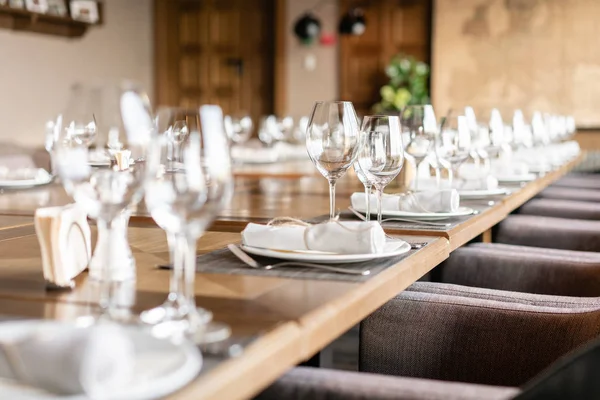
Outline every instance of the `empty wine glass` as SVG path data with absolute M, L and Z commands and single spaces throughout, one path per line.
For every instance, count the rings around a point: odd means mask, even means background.
M 458 171 L 460 166 L 469 156 L 471 149 L 471 138 L 466 116 L 450 116 L 446 118 L 445 122 L 441 127 L 441 131 L 436 142 L 435 148 L 437 157 L 451 165 L 451 172 L 449 178 L 451 186 L 453 178 L 459 179 Z
M 238 144 L 242 144 L 248 141 L 252 133 L 253 123 L 251 117 L 247 115 L 228 115 L 224 117 L 224 124 L 225 130 L 229 138 L 233 143 Z
M 382 198 L 384 189 L 401 171 L 404 161 L 404 147 L 402 143 L 402 134 L 399 117 L 395 116 L 381 116 L 377 115 L 364 117 L 361 129 L 361 133 L 364 139 L 364 144 L 359 152 L 358 161 L 360 168 L 365 175 L 368 181 L 372 182 L 377 194 L 377 204 L 378 222 L 381 223 L 382 219 Z
M 352 165 L 356 159 L 360 145 L 360 129 L 357 115 L 351 102 L 341 101 L 319 101 L 314 104 L 307 130 L 306 143 L 308 155 L 319 171 L 329 181 L 330 197 L 330 218 L 335 219 L 335 188 L 336 182 Z
M 148 180 L 146 187 L 146 205 L 152 217 L 161 228 L 165 230 L 174 247 L 170 292 L 166 301 L 160 306 L 142 313 L 141 320 L 177 334 L 183 332 L 192 336 L 198 341 L 225 339 L 231 333 L 226 325 L 211 322 L 212 312 L 196 307 L 194 285 L 196 270 L 196 242 L 232 195 L 233 183 L 227 138 L 223 125 L 222 111 L 218 106 L 206 105 L 197 109 L 163 108 L 158 110 L 156 120 L 158 132 L 166 132 L 179 122 L 187 127 L 189 134 L 187 140 L 182 144 L 180 168 L 169 170 L 164 167 L 173 152 L 166 135 L 159 135 L 159 150 L 150 161 L 158 173 Z
M 409 140 L 405 147 L 405 152 L 415 159 L 416 167 L 416 174 L 414 190 L 418 191 L 419 166 L 432 151 L 438 129 L 434 111 L 432 105 L 414 105 L 405 107 L 401 113 L 401 123 L 404 135 Z
M 370 211 L 371 213 L 370 204 L 370 198 L 372 191 L 373 184 L 367 177 L 365 173 L 362 170 L 358 161 L 356 161 L 353 166 L 355 172 L 360 182 L 364 185 L 366 204 L 365 216 L 367 221 L 371 220 L 370 219 Z
M 92 85 L 77 84 L 72 88 L 67 110 L 56 119 L 59 138 L 55 145 L 57 170 L 66 191 L 89 216 L 97 221 L 98 231 L 109 238 L 120 234 L 116 231 L 120 216 L 127 206 L 136 203 L 142 196 L 144 182 L 151 173 L 146 162 L 155 137 L 155 130 L 148 98 L 135 84 L 125 82 L 118 84 Z M 120 303 L 111 263 L 105 261 L 100 276 L 100 297 L 101 317 L 114 318 L 129 318 L 127 311 L 122 309 L 124 304 Z M 92 167 L 89 162 L 92 151 L 89 146 L 92 135 L 96 140 L 96 148 L 103 149 L 111 143 L 110 166 Z M 107 246 L 97 247 L 95 252 L 105 252 L 100 259 L 112 261 L 114 249 L 109 239 Z
M 259 139 L 265 146 L 270 147 L 276 142 L 282 139 L 282 135 L 278 125 L 277 118 L 273 115 L 269 115 L 261 119 L 259 130 Z

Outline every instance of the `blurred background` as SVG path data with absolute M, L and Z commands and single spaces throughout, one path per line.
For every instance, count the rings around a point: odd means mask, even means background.
M 0 0 L 0 140 L 34 148 L 43 144 L 45 122 L 53 118 L 66 104 L 70 84 L 93 77 L 135 79 L 147 89 L 154 105 L 191 105 L 217 103 L 230 115 L 250 115 L 255 122 L 266 115 L 289 116 L 297 119 L 308 114 L 314 100 L 342 99 L 354 102 L 358 114 L 396 111 L 405 105 L 431 102 L 439 114 L 472 106 L 479 118 L 486 121 L 493 106 L 499 109 L 506 120 L 510 120 L 515 109 L 521 109 L 529 120 L 535 110 L 574 116 L 579 130 L 577 138 L 584 148 L 600 148 L 600 113 L 595 109 L 600 100 L 600 48 L 597 44 L 600 3 L 596 0 L 105 0 L 98 3 L 99 20 L 85 25 L 57 16 L 38 15 L 16 1 Z M 63 0 L 68 11 L 73 1 Z

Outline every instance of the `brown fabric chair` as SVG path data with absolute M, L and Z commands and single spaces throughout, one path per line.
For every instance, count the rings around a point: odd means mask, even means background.
M 589 221 L 525 215 L 510 215 L 498 225 L 498 229 L 495 242 L 537 247 L 583 251 L 600 251 L 600 221 Z
M 600 203 L 596 203 L 587 201 L 580 201 L 544 198 L 533 199 L 523 205 L 518 211 L 519 214 L 555 217 L 562 218 L 590 220 L 600 220 Z
M 600 253 L 561 250 L 493 243 L 474 243 L 454 251 L 446 261 L 440 265 L 439 280 L 445 283 L 509 291 L 565 296 L 591 297 L 600 296 Z
M 581 188 L 566 187 L 554 186 L 550 186 L 540 192 L 537 196 L 539 198 L 550 198 L 555 199 L 570 200 L 594 202 L 600 202 L 600 190 L 587 189 Z
M 552 186 L 555 186 L 571 188 L 578 188 L 587 189 L 600 190 L 600 174 L 582 173 L 571 173 L 556 181 Z
M 522 393 L 518 388 L 567 352 L 595 338 L 600 332 L 600 301 L 596 299 L 584 299 L 516 293 L 418 281 L 363 321 L 361 325 L 360 364 L 361 373 L 302 368 L 295 368 L 258 396 L 260 400 L 288 399 L 293 400 L 406 400 L 476 399 L 481 400 L 511 399 Z
M 512 398 L 519 393 L 519 389 L 515 388 L 438 381 L 425 379 L 386 376 L 385 375 L 303 367 L 293 369 L 278 380 L 255 399 L 260 400 L 504 400 Z
M 595 338 L 600 332 L 600 306 L 595 299 L 585 299 L 582 303 L 568 297 L 538 295 L 458 286 L 419 282 L 384 305 L 361 323 L 360 356 L 360 368 L 363 372 L 510 387 L 522 385 L 557 359 L 573 349 Z

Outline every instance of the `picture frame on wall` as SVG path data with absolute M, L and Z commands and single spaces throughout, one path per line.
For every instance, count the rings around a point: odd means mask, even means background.
M 14 8 L 23 9 L 25 6 L 24 0 L 8 0 L 10 1 L 8 3 L 9 7 Z
M 71 17 L 76 20 L 92 24 L 99 22 L 99 9 L 98 2 L 93 0 L 71 0 L 69 4 L 70 8 Z
M 48 14 L 59 16 L 63 16 L 63 17 L 68 15 L 68 11 L 67 7 L 66 0 L 47 0 L 48 6 Z
M 44 14 L 48 11 L 48 5 L 47 0 L 25 0 L 26 2 L 26 6 L 27 10 L 32 12 Z

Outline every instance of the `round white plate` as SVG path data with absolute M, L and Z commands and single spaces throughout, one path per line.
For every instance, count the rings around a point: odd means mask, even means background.
M 108 400 L 145 400 L 162 398 L 180 389 L 197 377 L 202 365 L 202 358 L 199 351 L 193 344 L 186 342 L 177 345 L 169 341 L 155 338 L 140 329 L 124 328 L 133 341 L 136 355 L 134 381 L 120 391 L 112 393 Z M 2 399 L 37 400 L 88 400 L 87 396 L 60 396 L 10 381 L 0 379 L 0 394 Z M 36 320 L 7 322 L 0 323 L 0 342 L 15 340 L 29 335 L 42 329 L 51 329 L 65 326 L 64 322 Z
M 420 213 L 404 211 L 383 211 L 383 217 L 394 217 L 406 219 L 414 219 L 416 223 L 420 220 L 427 221 L 444 220 L 450 218 L 471 215 L 475 211 L 471 208 L 467 207 L 460 207 L 457 211 L 453 212 L 424 213 Z M 364 214 L 367 210 L 359 209 L 355 209 Z M 376 211 L 372 211 L 370 215 L 377 215 Z
M 49 175 L 47 178 L 41 179 L 40 178 L 34 179 L 10 180 L 0 180 L 0 188 L 11 188 L 9 189 L 18 188 L 29 188 L 37 186 L 46 185 L 52 181 L 52 176 Z
M 375 254 L 335 254 L 306 251 L 295 251 L 275 250 L 245 246 L 241 244 L 240 248 L 249 254 L 285 260 L 334 264 L 362 262 L 375 259 L 391 257 L 401 255 L 410 251 L 411 247 L 407 242 L 400 240 L 390 240 L 385 244 L 383 253 Z
M 483 199 L 496 196 L 504 195 L 508 194 L 508 190 L 505 188 L 495 188 L 497 189 L 475 190 L 458 190 L 461 199 Z
M 529 174 L 519 175 L 518 175 L 495 176 L 499 183 L 514 183 L 529 182 L 534 181 L 537 177 L 537 175 L 532 173 L 527 173 Z

